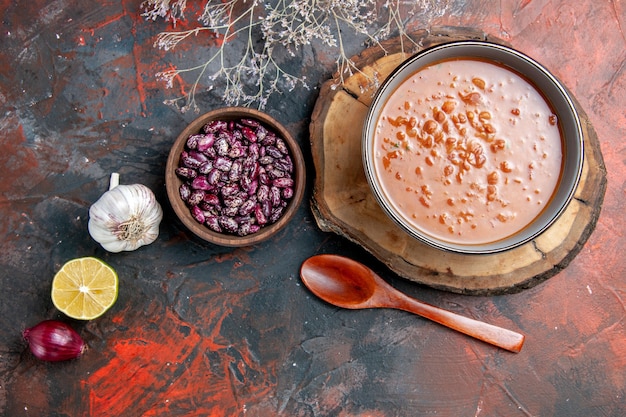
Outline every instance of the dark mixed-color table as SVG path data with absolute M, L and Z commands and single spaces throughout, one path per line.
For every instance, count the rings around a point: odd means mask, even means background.
M 320 230 L 309 206 L 315 175 L 308 130 L 320 85 L 333 75 L 335 51 L 317 44 L 292 64 L 292 72 L 306 76 L 312 89 L 297 89 L 269 99 L 265 110 L 286 126 L 300 143 L 307 163 L 309 180 L 305 200 L 293 221 L 273 239 L 249 248 L 218 247 L 197 239 L 178 221 L 166 198 L 164 165 L 173 140 L 197 114 L 180 112 L 162 102 L 175 94 L 154 77 L 174 63 L 202 61 L 196 51 L 207 42 L 202 36 L 171 53 L 153 47 L 157 33 L 173 27 L 165 21 L 148 22 L 139 14 L 140 1 L 5 1 L 0 2 L 0 101 L 1 229 L 0 264 L 0 415 L 13 416 L 452 416 L 626 416 L 626 250 L 624 205 L 626 191 L 626 4 L 622 1 L 422 1 L 408 24 L 413 30 L 446 26 L 472 28 L 503 40 L 547 66 L 571 91 L 595 128 L 606 169 L 607 189 L 595 230 L 566 269 L 528 289 L 500 295 L 467 295 L 437 290 L 399 277 L 362 247 L 341 236 Z M 360 260 L 407 294 L 449 310 L 526 334 L 526 343 L 518 355 L 496 348 L 407 313 L 391 310 L 343 311 L 315 298 L 300 282 L 299 267 L 306 258 L 319 253 L 336 253 Z M 114 254 L 104 251 L 87 233 L 88 208 L 107 189 L 110 172 L 120 172 L 123 183 L 143 183 L 152 189 L 163 206 L 164 217 L 157 241 L 136 251 Z M 120 278 L 119 300 L 104 316 L 89 322 L 70 321 L 55 309 L 50 298 L 51 278 L 65 261 L 79 256 L 97 256 L 116 268 Z M 31 355 L 20 335 L 23 329 L 49 318 L 64 320 L 74 326 L 90 347 L 80 359 L 60 363 L 39 362 Z M 223 97 L 210 92 L 198 95 L 198 105 L 203 112 L 224 106 Z M 363 39 L 347 37 L 348 54 L 357 54 L 364 48 Z

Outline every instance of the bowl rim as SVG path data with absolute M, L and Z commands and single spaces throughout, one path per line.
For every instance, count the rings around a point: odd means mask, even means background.
M 440 250 L 464 254 L 492 254 L 507 251 L 523 245 L 536 238 L 554 224 L 567 208 L 577 189 L 582 173 L 584 161 L 584 139 L 581 121 L 575 104 L 565 86 L 547 69 L 535 60 L 514 48 L 486 41 L 472 40 L 459 40 L 436 45 L 418 52 L 405 60 L 387 76 L 376 92 L 367 113 L 362 132 L 361 147 L 362 161 L 367 182 L 378 204 L 389 218 L 405 232 L 422 243 Z M 374 131 L 380 112 L 386 101 L 386 97 L 405 79 L 400 77 L 412 74 L 427 65 L 438 60 L 456 58 L 477 58 L 496 63 L 522 76 L 536 88 L 557 113 L 560 126 L 563 149 L 563 162 L 559 181 L 550 202 L 534 220 L 517 233 L 496 241 L 478 244 L 463 244 L 442 240 L 420 231 L 405 220 L 376 184 L 376 172 L 372 159 Z M 547 94 L 546 89 L 538 87 L 536 77 L 543 77 L 541 80 L 559 101 L 557 109 L 553 99 Z M 521 65 L 533 74 L 520 70 Z M 555 204 L 557 193 L 559 204 Z M 538 219 L 543 223 L 537 227 Z M 564 190 L 563 184 L 568 185 Z
M 273 117 L 263 111 L 245 107 L 230 106 L 211 110 L 197 117 L 184 128 L 172 144 L 166 164 L 165 182 L 168 199 L 177 217 L 189 231 L 198 237 L 208 242 L 227 247 L 241 247 L 253 245 L 269 239 L 285 226 L 295 215 L 303 199 L 306 182 L 306 169 L 303 154 L 299 145 L 287 129 Z M 188 207 L 180 197 L 179 188 L 182 183 L 174 171 L 177 166 L 188 137 L 192 134 L 199 133 L 201 128 L 208 122 L 212 120 L 234 120 L 242 118 L 252 118 L 264 124 L 266 128 L 270 128 L 287 143 L 294 166 L 294 195 L 290 200 L 282 216 L 273 224 L 261 228 L 258 232 L 243 236 L 216 232 L 197 222 L 192 217 Z

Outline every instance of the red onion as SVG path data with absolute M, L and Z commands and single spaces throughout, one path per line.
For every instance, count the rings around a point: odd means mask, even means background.
M 47 320 L 23 331 L 23 338 L 29 343 L 29 347 L 34 356 L 45 361 L 60 361 L 77 358 L 85 351 L 86 345 L 78 333 L 67 324 L 56 320 Z

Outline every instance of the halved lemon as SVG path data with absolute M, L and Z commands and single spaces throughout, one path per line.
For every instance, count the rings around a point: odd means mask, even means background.
M 70 260 L 56 273 L 53 279 L 51 295 L 53 303 L 57 309 L 72 318 L 83 320 L 90 320 L 99 317 L 111 307 L 117 299 L 118 293 L 118 276 L 115 270 L 103 261 L 93 257 L 84 257 Z

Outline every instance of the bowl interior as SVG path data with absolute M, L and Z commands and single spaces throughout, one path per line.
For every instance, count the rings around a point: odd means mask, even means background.
M 461 41 L 439 45 L 423 51 L 405 61 L 387 78 L 378 91 L 369 110 L 363 130 L 362 153 L 364 167 L 367 179 L 376 198 L 387 215 L 411 236 L 427 244 L 437 248 L 460 253 L 494 253 L 510 249 L 528 242 L 547 229 L 563 212 L 573 196 L 581 175 L 583 160 L 583 136 L 580 121 L 574 105 L 568 93 L 558 80 L 536 61 L 508 47 L 479 41 Z M 563 161 L 561 175 L 555 191 L 549 203 L 532 223 L 512 236 L 497 241 L 480 244 L 461 244 L 445 241 L 424 233 L 411 225 L 389 200 L 387 196 L 382 190 L 374 165 L 374 141 L 378 120 L 388 99 L 404 81 L 418 70 L 436 62 L 456 58 L 479 59 L 499 64 L 524 77 L 541 93 L 557 115 L 561 133 Z
M 288 131 L 279 123 L 267 114 L 253 109 L 238 107 L 229 107 L 215 110 L 202 115 L 189 124 L 180 134 L 175 141 L 169 153 L 166 168 L 166 189 L 169 200 L 177 216 L 186 227 L 197 236 L 209 242 L 224 246 L 240 247 L 252 245 L 268 239 L 289 222 L 297 210 L 302 200 L 305 186 L 305 173 L 304 160 L 300 147 Z M 258 232 L 243 236 L 224 233 L 218 233 L 199 223 L 193 218 L 188 207 L 180 196 L 179 191 L 182 182 L 175 172 L 179 164 L 180 156 L 190 135 L 199 133 L 204 125 L 211 121 L 218 120 L 227 121 L 238 120 L 244 118 L 250 118 L 259 121 L 267 128 L 272 130 L 287 143 L 294 166 L 294 193 L 284 213 L 276 222 L 261 228 Z

